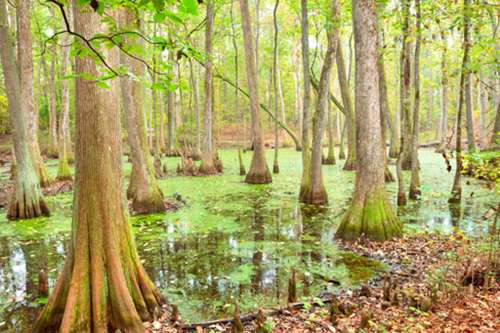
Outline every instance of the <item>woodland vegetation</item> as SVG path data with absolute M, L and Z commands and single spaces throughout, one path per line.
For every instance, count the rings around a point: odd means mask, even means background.
M 0 0 L 0 161 L 10 179 L 1 182 L 0 197 L 8 222 L 14 225 L 44 220 L 60 209 L 47 195 L 72 194 L 71 231 L 64 248 L 64 265 L 56 269 L 58 279 L 48 280 L 43 270 L 39 276 L 39 297 L 44 298 L 28 328 L 29 332 L 125 332 L 207 330 L 303 332 L 315 325 L 324 331 L 402 331 L 387 322 L 453 307 L 463 293 L 473 298 L 491 294 L 491 309 L 498 300 L 499 244 L 497 223 L 500 207 L 497 196 L 488 202 L 487 231 L 471 240 L 417 231 L 406 226 L 408 210 L 428 201 L 425 167 L 421 154 L 430 151 L 442 161 L 442 174 L 453 174 L 453 186 L 438 183 L 451 213 L 475 195 L 463 189 L 472 183 L 497 195 L 500 188 L 500 3 L 495 0 L 134 0 Z M 384 277 L 373 277 L 353 294 L 315 298 L 308 303 L 297 300 L 297 286 L 307 289 L 306 276 L 288 266 L 287 307 L 292 319 L 276 308 L 266 313 L 262 308 L 241 317 L 237 299 L 233 319 L 193 325 L 181 322 L 177 305 L 171 303 L 141 258 L 131 215 L 168 216 L 172 210 L 190 210 L 189 203 L 176 190 L 184 178 L 195 178 L 194 184 L 233 173 L 252 190 L 267 191 L 283 171 L 283 158 L 291 162 L 298 191 L 283 191 L 292 196 L 304 221 L 339 219 L 327 234 L 334 247 L 384 263 Z M 354 185 L 341 212 L 333 217 L 328 209 L 336 206 L 337 189 L 327 176 L 337 166 L 342 172 L 338 184 L 352 175 Z M 260 203 L 251 214 L 254 241 L 265 242 L 264 219 L 254 213 L 267 204 Z M 405 261 L 401 244 L 406 244 L 418 255 L 417 268 Z M 482 321 L 470 319 L 470 327 L 483 331 L 492 312 L 486 309 Z M 441 248 L 460 251 L 465 265 L 452 256 L 439 259 Z M 457 268 L 442 276 L 435 272 L 442 261 Z M 313 306 L 321 318 L 301 318 Z M 253 253 L 252 263 L 263 261 L 263 251 Z M 432 330 L 424 321 L 412 329 Z M 322 239 L 312 226 L 312 242 Z M 4 309 L 0 296 L 0 332 Z M 418 266 L 431 278 L 423 281 Z M 334 285 L 341 283 L 325 276 L 321 278 Z M 399 267 L 390 266 L 393 259 L 402 261 Z M 161 185 L 172 177 L 171 188 Z M 57 173 L 50 172 L 51 165 L 57 165 Z

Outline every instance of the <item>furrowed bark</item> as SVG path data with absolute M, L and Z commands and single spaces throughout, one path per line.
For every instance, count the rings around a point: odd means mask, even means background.
M 346 70 L 341 43 L 338 43 L 337 47 L 336 58 L 337 69 L 340 88 L 342 99 L 342 103 L 345 109 L 347 137 L 348 154 L 343 169 L 346 170 L 355 170 L 356 166 L 356 128 L 354 111 L 352 105 L 348 82 L 346 75 Z
M 127 189 L 127 198 L 132 199 L 132 208 L 136 213 L 145 214 L 166 211 L 166 206 L 163 200 L 163 194 L 156 179 L 154 167 L 150 157 L 146 127 L 146 120 L 142 108 L 142 83 L 132 80 L 132 77 L 125 76 L 120 78 L 122 96 L 125 122 L 128 142 L 131 149 L 132 170 L 130 178 L 130 183 Z M 142 64 L 123 53 L 120 56 L 121 63 L 128 68 L 130 72 L 139 77 L 143 75 L 143 68 Z M 134 26 L 137 19 L 135 14 L 129 10 L 125 10 L 121 16 L 122 24 L 130 26 Z M 133 46 L 138 42 L 136 38 L 127 38 L 126 42 Z
M 155 308 L 161 308 L 165 300 L 148 277 L 139 259 L 133 238 L 130 220 L 123 190 L 123 175 L 121 157 L 120 107 L 118 80 L 107 80 L 110 90 L 99 87 L 94 83 L 79 76 L 76 80 L 75 114 L 77 163 L 76 168 L 75 207 L 70 242 L 64 267 L 49 299 L 31 331 L 37 333 L 57 331 L 61 333 L 86 332 L 91 333 L 105 333 L 109 330 L 136 333 L 144 333 L 143 321 L 150 320 Z M 77 9 L 75 1 L 75 31 L 88 39 L 105 29 L 100 16 L 88 7 Z M 76 58 L 76 74 L 86 72 L 95 77 L 102 75 L 94 61 L 87 58 Z M 118 48 L 108 50 L 102 47 L 101 51 L 109 65 L 117 66 L 119 61 Z M 105 12 L 110 17 L 116 16 L 116 10 Z
M 58 173 L 56 179 L 62 181 L 73 180 L 68 163 L 68 143 L 70 142 L 69 127 L 69 81 L 64 79 L 61 81 L 61 105 L 58 134 L 59 135 L 58 140 Z M 70 36 L 64 33 L 61 39 L 61 43 L 63 46 L 61 52 L 61 76 L 64 77 L 68 75 L 68 65 L 70 48 L 65 46 L 70 44 Z M 68 11 L 67 15 L 71 21 L 71 11 Z M 63 21 L 63 27 L 65 24 Z
M 413 122 L 412 145 L 411 172 L 411 179 L 408 198 L 412 200 L 419 200 L 422 193 L 420 189 L 419 166 L 418 154 L 419 144 L 418 142 L 419 132 L 420 84 L 420 58 L 421 36 L 421 13 L 420 0 L 415 0 L 416 12 L 417 10 L 416 19 L 416 27 L 417 33 L 415 49 L 414 66 L 414 99 Z
M 213 47 L 212 41 L 213 33 L 214 11 L 214 5 L 213 0 L 207 0 L 207 13 L 205 37 L 205 52 L 207 56 L 205 62 L 205 75 L 204 92 L 205 96 L 204 101 L 203 139 L 202 146 L 202 159 L 199 169 L 199 173 L 203 175 L 210 175 L 218 173 L 214 164 L 215 152 L 212 141 L 212 131 L 213 123 L 212 119 L 213 99 L 213 81 L 212 77 L 213 67 L 212 51 Z
M 303 188 L 301 185 L 300 202 L 308 204 L 324 204 L 328 202 L 328 196 L 324 185 L 322 171 L 323 147 L 323 140 L 326 123 L 326 109 L 330 91 L 330 77 L 333 67 L 334 61 L 334 57 L 339 39 L 337 22 L 339 13 L 339 1 L 333 0 L 331 7 L 331 26 L 328 35 L 328 44 L 322 68 L 320 80 L 313 124 L 313 142 L 310 159 L 309 171 L 306 175 L 307 179 L 302 180 Z
M 252 46 L 252 41 L 250 15 L 248 4 L 248 0 L 240 0 L 240 5 L 244 42 L 248 84 L 250 92 L 250 106 L 252 119 L 253 151 L 251 166 L 245 180 L 248 184 L 264 184 L 272 182 L 272 177 L 267 165 L 264 148 L 263 135 L 261 121 L 261 115 L 259 105 L 259 97 L 255 57 L 255 53 Z
M 352 0 L 356 58 L 355 75 L 355 98 L 356 122 L 358 130 L 356 175 L 354 192 L 352 201 L 334 237 L 347 241 L 354 241 L 363 235 L 371 241 L 385 241 L 401 235 L 402 226 L 391 205 L 385 188 L 384 175 L 385 150 L 382 145 L 381 126 L 380 120 L 379 81 L 378 68 L 376 13 L 375 2 L 371 0 Z
M 462 116 L 464 104 L 464 93 L 468 71 L 469 54 L 470 46 L 470 0 L 464 0 L 464 12 L 463 16 L 464 26 L 464 40 L 463 47 L 464 51 L 461 69 L 459 99 L 459 103 L 457 113 L 456 145 L 456 167 L 454 181 L 450 197 L 448 201 L 450 203 L 454 203 L 461 204 L 461 184 L 462 162 L 462 149 L 461 142 L 462 120 Z
M 30 11 L 30 0 L 18 1 L 16 14 L 18 34 L 17 38 L 18 46 L 19 77 L 20 81 L 21 99 L 27 133 L 28 145 L 33 166 L 35 169 L 41 187 L 47 187 L 53 184 L 53 179 L 46 168 L 42 157 L 40 151 L 37 132 L 38 128 L 38 113 L 35 109 L 34 102 L 33 59 Z
M 13 134 L 12 133 L 17 170 L 17 174 L 14 186 L 14 190 L 7 215 L 7 219 L 26 219 L 50 215 L 49 209 L 43 199 L 39 181 L 31 159 L 27 133 L 23 109 L 21 91 L 21 86 L 18 69 L 16 63 L 14 49 L 11 41 L 5 0 L 0 0 L 0 55 L 6 90 L 7 94 L 8 106 Z

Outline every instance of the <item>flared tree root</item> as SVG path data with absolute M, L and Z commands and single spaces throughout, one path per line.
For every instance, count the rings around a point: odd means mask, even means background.
M 347 241 L 356 241 L 362 234 L 367 240 L 378 242 L 383 242 L 399 236 L 402 232 L 402 225 L 391 206 L 385 189 L 378 189 L 370 194 L 366 194 L 362 197 L 354 198 L 341 223 L 339 228 L 336 233 L 335 238 Z

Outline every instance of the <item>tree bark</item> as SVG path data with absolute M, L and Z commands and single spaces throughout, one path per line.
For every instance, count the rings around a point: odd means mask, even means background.
M 55 73 L 56 57 L 55 44 L 52 47 L 52 59 L 50 73 L 50 100 L 51 98 L 49 117 L 49 136 L 50 138 L 48 150 L 48 156 L 57 157 L 58 151 L 57 128 L 57 111 L 56 94 Z
M 459 103 L 457 113 L 456 145 L 456 167 L 454 181 L 450 197 L 448 202 L 457 204 L 461 203 L 461 184 L 462 162 L 461 132 L 462 128 L 462 118 L 464 99 L 464 93 L 468 72 L 468 68 L 470 44 L 470 18 L 469 14 L 470 8 L 470 0 L 464 0 L 464 12 L 463 16 L 464 26 L 464 40 L 463 47 L 464 51 L 461 69 L 459 99 Z
M 202 158 L 198 173 L 205 175 L 211 175 L 217 173 L 214 162 L 215 156 L 212 139 L 212 131 L 213 123 L 212 119 L 213 99 L 213 81 L 212 77 L 213 67 L 213 61 L 212 57 L 213 43 L 212 39 L 213 35 L 214 9 L 214 0 L 207 0 L 207 6 L 205 40 L 205 53 L 207 56 L 205 62 L 204 105 L 203 137 L 202 146 Z
M 411 75 L 410 34 L 410 22 L 409 18 L 410 14 L 410 4 L 409 0 L 401 0 L 404 19 L 402 41 L 401 63 L 400 80 L 400 91 L 401 121 L 401 146 L 398 160 L 401 159 L 402 170 L 411 170 L 411 154 L 410 133 L 412 133 L 411 120 L 411 106 L 410 91 Z
M 68 143 L 70 142 L 69 127 L 69 82 L 67 79 L 63 79 L 61 83 L 61 106 L 58 133 L 59 134 L 58 141 L 58 171 L 56 179 L 62 181 L 69 180 L 73 180 L 68 163 Z M 61 76 L 64 77 L 68 75 L 68 67 L 70 47 L 69 46 L 71 38 L 66 34 L 62 34 L 61 43 L 63 46 L 61 52 Z M 71 19 L 71 10 L 67 14 L 70 21 Z M 64 20 L 61 26 L 65 26 Z
M 0 55 L 6 90 L 12 130 L 13 144 L 17 168 L 17 175 L 15 181 L 14 188 L 7 216 L 8 219 L 26 219 L 50 215 L 49 209 L 43 199 L 39 181 L 31 159 L 23 109 L 21 91 L 21 86 L 18 69 L 16 64 L 14 48 L 10 39 L 10 33 L 5 0 L 0 0 Z
M 345 110 L 346 121 L 348 156 L 343 168 L 345 170 L 355 170 L 356 166 L 356 128 L 354 111 L 352 107 L 351 96 L 350 94 L 348 81 L 346 75 L 346 69 L 340 41 L 337 46 L 336 60 L 339 82 L 343 105 Z
M 439 137 L 439 144 L 436 149 L 436 153 L 444 153 L 446 148 L 447 135 L 448 131 L 448 114 L 447 110 L 448 98 L 448 81 L 447 58 L 447 43 L 444 31 L 440 28 L 441 39 L 443 43 L 443 47 L 442 51 L 440 67 L 441 78 L 440 83 L 440 112 L 441 110 L 440 121 L 438 126 L 440 126 Z
M 483 71 L 481 70 L 480 69 L 479 86 L 479 95 L 478 95 L 481 121 L 481 133 L 480 131 L 481 139 L 481 148 L 483 151 L 486 147 L 486 127 L 487 99 L 487 95 L 485 87 L 485 84 L 483 83 L 484 79 Z
M 18 55 L 21 102 L 25 121 L 28 143 L 31 159 L 41 187 L 48 187 L 53 183 L 53 179 L 48 172 L 44 164 L 40 151 L 37 132 L 38 128 L 38 113 L 35 109 L 34 102 L 33 58 L 31 30 L 30 7 L 31 0 L 17 1 Z
M 144 332 L 142 321 L 150 320 L 155 309 L 163 305 L 165 300 L 147 275 L 140 261 L 135 247 L 130 220 L 123 191 L 123 176 L 121 156 L 120 108 L 118 80 L 109 80 L 110 90 L 100 88 L 81 77 L 77 77 L 75 89 L 76 157 L 78 162 L 76 168 L 75 208 L 71 238 L 65 264 L 48 301 L 32 329 L 32 333 L 53 332 L 67 333 L 76 332 L 105 333 L 109 330 L 136 333 Z M 75 31 L 86 38 L 90 38 L 105 29 L 100 17 L 89 7 L 75 9 Z M 88 72 L 95 77 L 101 76 L 93 59 L 76 57 L 76 74 Z M 100 48 L 109 65 L 117 66 L 119 62 L 118 48 L 108 50 Z M 114 17 L 114 12 L 105 12 L 109 16 Z
M 467 147 L 469 152 L 473 152 L 476 150 L 475 139 L 474 128 L 473 109 L 472 104 L 473 100 L 472 93 L 472 75 L 468 72 L 465 79 L 466 80 L 465 89 L 465 98 L 466 120 L 466 127 L 468 143 Z
M 166 206 L 163 200 L 163 194 L 156 180 L 154 167 L 150 157 L 145 115 L 142 108 L 143 101 L 142 96 L 142 84 L 128 76 L 120 77 L 125 123 L 128 142 L 131 149 L 132 170 L 129 185 L 127 189 L 127 198 L 132 199 L 132 208 L 136 213 L 145 214 L 166 211 Z M 128 68 L 129 71 L 138 77 L 143 76 L 143 68 L 142 64 L 123 53 L 120 56 L 121 63 Z M 125 10 L 122 14 L 122 25 L 133 26 L 137 18 L 135 14 L 130 10 Z M 126 43 L 132 47 L 138 43 L 137 38 L 127 38 Z
M 308 15 L 307 0 L 301 0 L 301 34 L 302 56 L 303 89 L 303 100 L 301 144 L 302 146 L 302 178 L 299 195 L 299 201 L 309 184 L 303 183 L 309 178 L 310 156 L 310 133 L 311 113 L 310 109 L 311 97 L 310 87 L 311 88 L 310 66 L 309 55 L 310 57 L 309 46 L 309 36 Z
M 254 147 L 251 165 L 245 181 L 250 184 L 263 184 L 272 182 L 272 176 L 268 168 L 265 155 L 259 103 L 259 97 L 257 75 L 255 59 L 255 53 L 252 46 L 252 40 L 250 16 L 248 5 L 248 0 L 240 0 L 240 5 L 246 62 L 248 84 L 250 92 L 250 105 L 252 120 L 253 146 Z
M 389 168 L 387 163 L 386 144 L 386 129 L 388 121 L 390 117 L 390 113 L 387 94 L 387 85 L 384 61 L 384 56 L 383 52 L 384 48 L 382 34 L 382 28 L 380 24 L 380 18 L 377 18 L 377 27 L 378 47 L 380 51 L 379 54 L 378 64 L 379 84 L 380 113 L 381 127 L 382 142 L 384 153 L 385 166 L 384 177 L 386 182 L 394 182 L 395 180 Z M 379 10 L 383 10 L 382 6 Z
M 235 88 L 235 103 L 236 125 L 236 133 L 238 156 L 239 168 L 239 172 L 240 176 L 246 175 L 245 167 L 243 163 L 241 150 L 240 139 L 240 134 L 239 130 L 241 121 L 241 118 L 239 104 L 239 90 Z M 235 84 L 238 85 L 239 83 L 239 63 L 238 61 L 239 57 L 237 44 L 236 39 L 236 33 L 234 23 L 233 9 L 234 1 L 231 1 L 231 17 L 232 39 L 233 45 L 235 53 Z
M 385 241 L 398 236 L 402 233 L 402 225 L 398 219 L 390 203 L 385 187 L 384 177 L 385 151 L 382 146 L 380 113 L 377 41 L 376 13 L 375 2 L 371 0 L 352 0 L 356 58 L 355 75 L 355 102 L 357 133 L 357 159 L 355 185 L 352 201 L 336 233 L 335 238 L 347 241 L 354 241 L 363 235 L 371 241 Z
M 326 124 L 326 112 L 327 102 L 330 103 L 329 99 L 330 89 L 330 78 L 333 67 L 335 54 L 339 40 L 339 36 L 337 23 L 340 6 L 338 0 L 333 0 L 331 7 L 331 21 L 332 25 L 328 33 L 328 43 L 321 73 L 315 110 L 313 125 L 313 141 L 310 159 L 309 171 L 306 175 L 307 178 L 302 180 L 301 192 L 299 199 L 302 203 L 318 205 L 328 203 L 328 198 L 326 190 L 324 185 L 322 171 L 323 149 L 323 140 Z
M 409 200 L 419 200 L 422 193 L 420 189 L 419 166 L 418 154 L 419 144 L 418 140 L 419 134 L 420 88 L 420 58 L 421 36 L 421 11 L 420 0 L 415 0 L 416 14 L 416 38 L 414 64 L 414 94 L 413 125 L 412 142 L 411 175 L 411 179 L 409 191 Z
M 334 151 L 334 146 L 333 129 L 332 114 L 332 110 L 331 101 L 327 101 L 328 107 L 328 122 L 327 126 L 328 134 L 328 153 L 326 159 L 323 160 L 323 164 L 328 165 L 335 165 L 336 163 Z
M 277 12 L 279 4 L 279 0 L 276 0 L 273 15 L 274 29 L 275 33 L 274 40 L 274 54 L 273 69 L 272 71 L 273 75 L 274 91 L 275 101 L 274 105 L 275 111 L 275 143 L 274 152 L 273 173 L 278 174 L 279 172 L 279 164 L 278 160 L 279 150 L 279 144 L 278 121 L 279 117 L 278 112 L 278 75 L 277 71 L 278 53 L 278 33 Z

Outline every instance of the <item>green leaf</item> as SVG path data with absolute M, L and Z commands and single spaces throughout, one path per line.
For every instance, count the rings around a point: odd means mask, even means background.
M 197 0 L 183 0 L 182 3 L 184 5 L 188 12 L 192 14 L 193 15 L 198 15 L 198 10 Z
M 98 86 L 102 88 L 104 88 L 109 90 L 111 89 L 110 86 L 105 83 L 101 81 L 98 81 L 96 82 L 97 86 Z
M 165 7 L 164 0 L 152 0 L 153 2 L 153 4 L 156 10 L 160 12 L 163 11 Z
M 149 3 L 150 2 L 152 1 L 150 0 L 141 0 L 139 4 L 139 6 L 143 6 Z
M 161 13 L 155 13 L 154 17 L 153 17 L 155 22 L 160 23 L 158 22 L 163 22 L 166 16 L 165 14 Z
M 182 19 L 174 13 L 172 11 L 168 10 L 166 12 L 166 16 L 170 19 L 175 23 L 179 24 L 183 24 L 184 23 Z

